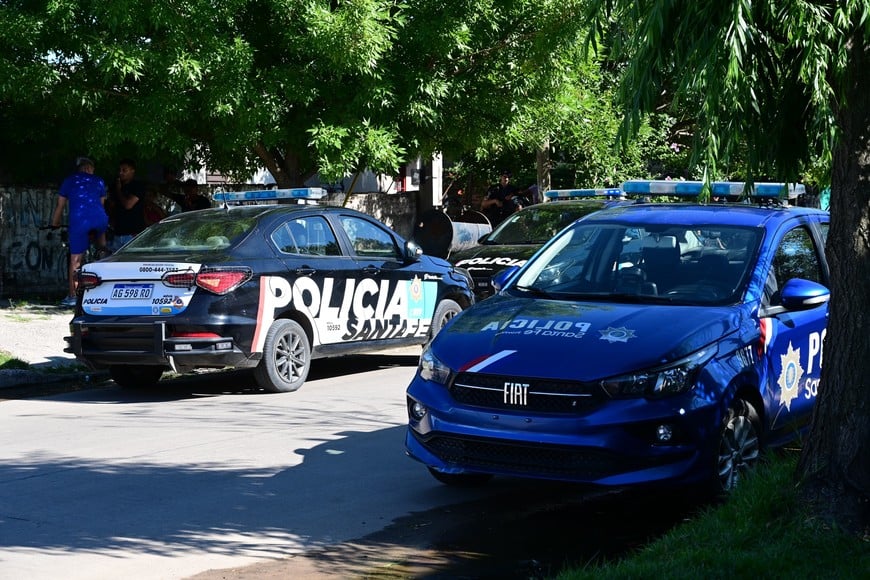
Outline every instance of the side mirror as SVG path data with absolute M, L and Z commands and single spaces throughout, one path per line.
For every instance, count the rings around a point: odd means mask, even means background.
M 491 284 L 494 292 L 499 292 L 519 270 L 520 266 L 511 266 L 504 269 L 495 274 L 491 279 Z
M 828 302 L 830 299 L 830 290 L 826 287 L 818 283 L 804 279 L 799 278 L 795 278 L 788 281 L 783 287 L 781 293 L 781 301 L 783 306 L 788 310 L 806 310 Z
M 487 240 L 489 236 L 489 232 L 481 236 L 477 239 L 477 243 L 481 245 L 483 245 Z
M 404 247 L 404 258 L 406 262 L 414 262 L 418 261 L 423 254 L 422 248 L 412 241 L 406 241 Z

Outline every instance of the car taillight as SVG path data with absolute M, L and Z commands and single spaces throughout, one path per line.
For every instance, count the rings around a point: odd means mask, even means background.
M 101 278 L 97 275 L 93 273 L 89 272 L 78 272 L 78 285 L 79 289 L 84 290 L 88 290 L 99 286 L 102 282 Z
M 250 268 L 243 267 L 229 268 L 206 268 L 200 271 L 196 277 L 196 285 L 201 288 L 210 292 L 220 295 L 227 294 L 246 282 L 251 279 L 252 275 Z
M 196 282 L 196 274 L 191 269 L 186 271 L 173 271 L 165 273 L 162 278 L 163 284 L 170 287 L 177 287 L 190 288 L 194 286 Z

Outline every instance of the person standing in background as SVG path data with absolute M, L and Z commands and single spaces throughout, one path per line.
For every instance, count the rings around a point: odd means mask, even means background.
M 102 178 L 94 175 L 94 162 L 88 158 L 80 156 L 76 161 L 77 171 L 63 181 L 59 191 L 57 202 L 50 224 L 54 228 L 60 227 L 64 208 L 68 204 L 68 240 L 70 256 L 68 268 L 68 294 L 61 302 L 62 306 L 75 307 L 77 286 L 76 273 L 81 266 L 83 255 L 88 249 L 91 242 L 91 234 L 95 235 L 95 243 L 98 248 L 105 248 L 108 217 L 105 210 L 106 186 Z
M 110 200 L 110 224 L 114 234 L 112 249 L 116 250 L 125 244 L 146 227 L 145 214 L 145 207 L 146 191 L 144 183 L 135 178 L 136 164 L 132 159 L 126 158 L 119 162 L 119 173 Z
M 184 212 L 203 209 L 207 209 L 211 207 L 211 201 L 205 196 L 199 193 L 198 189 L 198 185 L 195 179 L 189 178 L 182 183 L 182 193 L 162 192 L 163 195 L 173 200 L 178 206 L 181 212 Z
M 510 182 L 511 178 L 511 172 L 507 170 L 503 170 L 500 174 L 499 183 L 490 188 L 486 197 L 481 203 L 481 209 L 490 221 L 493 228 L 514 212 L 517 208 L 513 201 L 514 196 L 518 194 L 518 188 Z

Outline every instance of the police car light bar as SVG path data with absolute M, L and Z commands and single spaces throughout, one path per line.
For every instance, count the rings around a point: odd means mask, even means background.
M 277 189 L 235 192 L 217 192 L 213 194 L 213 199 L 220 202 L 269 201 L 284 199 L 311 200 L 319 200 L 326 196 L 326 190 L 322 188 L 296 188 L 292 189 Z
M 700 181 L 656 180 L 630 180 L 623 183 L 622 188 L 626 194 L 639 195 L 699 196 L 705 183 Z M 790 199 L 806 193 L 805 185 L 801 184 L 771 183 L 755 183 L 748 193 L 749 196 L 772 198 L 779 198 L 786 188 Z M 742 182 L 711 182 L 711 196 L 743 196 L 746 183 Z
M 623 196 L 623 191 L 619 188 L 597 188 L 595 189 L 577 189 L 549 190 L 543 195 L 550 199 L 571 199 L 580 197 L 615 196 Z

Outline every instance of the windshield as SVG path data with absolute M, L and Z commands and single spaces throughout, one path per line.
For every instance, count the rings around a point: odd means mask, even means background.
M 691 304 L 723 304 L 736 302 L 742 296 L 762 233 L 761 229 L 732 226 L 693 226 L 658 224 L 654 226 L 616 223 L 581 223 L 571 227 L 527 265 L 512 287 L 511 291 L 555 298 L 573 299 L 590 297 L 611 301 Z
M 122 249 L 119 253 L 168 252 L 213 251 L 226 249 L 242 240 L 254 227 L 256 220 L 253 215 L 234 212 L 208 211 L 190 212 L 167 218 L 149 227 L 136 237 Z
M 602 205 L 597 203 L 581 204 L 558 202 L 534 205 L 515 213 L 499 225 L 487 238 L 486 243 L 503 245 L 524 244 L 536 244 L 540 245 L 550 240 L 560 231 L 577 219 L 602 208 Z

